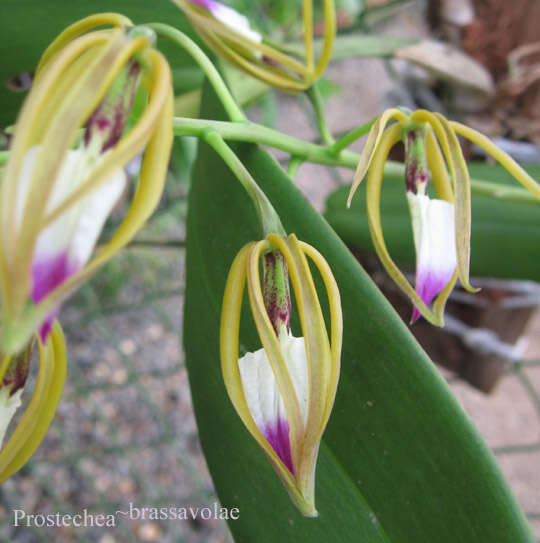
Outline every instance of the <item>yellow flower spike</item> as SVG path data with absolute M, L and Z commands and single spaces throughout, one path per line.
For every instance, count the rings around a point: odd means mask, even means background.
M 423 316 L 432 324 L 443 326 L 444 307 L 458 277 L 463 287 L 470 292 L 478 292 L 469 282 L 471 214 L 471 185 L 468 170 L 457 136 L 463 135 L 489 152 L 522 184 L 540 198 L 540 186 L 512 159 L 481 134 L 461 124 L 449 121 L 440 114 L 419 110 L 407 114 L 399 109 L 390 109 L 381 114 L 371 128 L 367 142 L 361 155 L 348 200 L 347 207 L 364 176 L 368 171 L 367 194 L 367 207 L 370 232 L 377 253 L 387 272 L 414 304 L 412 322 Z M 380 216 L 380 194 L 385 163 L 390 149 L 401 139 L 405 145 L 405 179 L 407 199 L 411 216 L 417 263 L 414 289 L 392 260 L 385 245 Z M 427 192 L 429 171 L 438 197 L 430 198 Z M 385 127 L 392 119 L 398 121 L 387 128 Z M 433 301 L 433 310 L 428 307 Z
M 315 65 L 313 37 L 313 11 L 312 0 L 303 0 L 304 38 L 304 59 L 301 61 L 277 48 L 267 44 L 261 35 L 251 28 L 247 18 L 225 5 L 214 0 L 173 0 L 180 7 L 203 40 L 218 54 L 248 73 L 272 86 L 287 91 L 296 91 L 308 89 L 314 81 L 321 77 L 330 59 L 336 31 L 336 21 L 334 0 L 324 0 L 324 9 L 325 27 L 321 54 Z
M 16 127 L 13 148 L 5 171 L 2 187 L 0 271 L 3 303 L 2 349 L 6 352 L 18 352 L 38 326 L 44 342 L 60 303 L 67 296 L 131 239 L 157 206 L 163 189 L 172 140 L 173 93 L 170 69 L 164 57 L 153 48 L 154 36 L 152 31 L 143 27 L 130 29 L 121 26 L 110 30 L 98 30 L 78 37 L 50 55 L 41 68 L 40 76 L 22 108 Z M 126 216 L 108 244 L 90 261 L 91 255 L 105 221 L 127 185 L 124 165 L 144 152 L 136 191 Z M 128 120 L 136 90 L 142 84 L 148 92 L 148 104 L 139 118 L 128 130 Z M 105 22 L 121 25 L 129 21 L 121 16 L 106 14 L 72 27 L 69 36 Z
M 0 452 L 0 483 L 5 481 L 25 464 L 39 446 L 54 416 L 65 382 L 67 362 L 65 342 L 60 325 L 56 322 L 53 326 L 45 346 L 38 338 L 39 352 L 39 370 L 33 396 L 23 416 L 7 442 Z
M 263 450 L 286 488 L 293 502 L 305 516 L 317 516 L 314 500 L 316 462 L 321 439 L 334 402 L 339 374 L 342 334 L 342 321 L 339 291 L 328 264 L 314 248 L 297 240 L 293 233 L 285 239 L 276 234 L 269 234 L 264 241 L 247 244 L 234 260 L 227 280 L 222 309 L 220 344 L 223 377 L 229 397 L 245 426 Z M 251 310 L 262 345 L 258 351 L 239 357 L 239 330 L 241 309 L 244 287 L 247 282 Z M 306 256 L 312 259 L 321 274 L 326 289 L 330 313 L 330 340 L 320 305 Z M 290 328 L 290 300 L 288 282 L 289 273 L 295 296 L 303 337 L 293 338 Z M 264 264 L 264 288 L 259 277 L 259 264 L 262 257 Z

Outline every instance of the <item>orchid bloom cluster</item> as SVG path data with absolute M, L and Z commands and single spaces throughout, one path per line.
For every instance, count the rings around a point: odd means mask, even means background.
M 288 91 L 297 91 L 306 89 L 322 75 L 330 59 L 336 28 L 335 8 L 333 0 L 324 0 L 324 21 L 325 25 L 322 50 L 319 59 L 315 63 L 313 32 L 313 9 L 312 0 L 304 0 L 303 5 L 304 37 L 304 53 L 302 59 L 296 52 L 292 53 L 269 43 L 261 34 L 252 28 L 247 18 L 228 6 L 214 0 L 174 0 L 186 15 L 193 27 L 210 48 L 240 69 L 274 87 Z
M 0 212 L 0 275 L 2 307 L 0 347 L 0 444 L 4 439 L 11 419 L 19 406 L 30 364 L 33 347 L 38 344 L 39 371 L 33 395 L 28 407 L 0 453 L 0 482 L 18 470 L 28 459 L 40 443 L 54 415 L 64 383 L 66 371 L 65 343 L 60 325 L 55 321 L 61 302 L 132 238 L 154 210 L 162 193 L 172 141 L 172 90 L 170 69 L 166 60 L 153 46 L 155 39 L 152 31 L 144 27 L 134 27 L 129 19 L 115 13 L 87 17 L 65 29 L 46 50 L 39 63 L 33 85 L 17 120 L 10 156 L 2 177 Z M 108 216 L 129 186 L 124 167 L 144 152 L 136 190 L 126 216 L 109 241 L 92 260 L 92 254 Z M 137 119 L 130 119 L 135 96 L 141 94 L 147 105 Z
M 166 60 L 153 46 L 154 37 L 150 29 L 134 27 L 123 15 L 105 14 L 88 17 L 67 28 L 46 50 L 39 64 L 34 83 L 17 120 L 14 139 L 1 186 L 1 236 L 0 269 L 2 296 L 2 328 L 1 347 L 3 352 L 16 353 L 28 342 L 35 329 L 39 328 L 42 343 L 46 342 L 61 301 L 133 237 L 157 205 L 163 188 L 172 138 L 172 93 L 170 69 Z M 106 220 L 128 186 L 124 166 L 144 152 L 136 193 L 126 216 L 107 245 L 91 260 L 92 253 Z M 133 126 L 129 126 L 130 114 L 135 95 L 144 91 L 148 97 L 146 107 Z M 113 26 L 105 30 L 94 30 L 103 25 Z
M 360 158 L 347 203 L 348 207 L 356 190 L 367 172 L 366 198 L 369 227 L 375 250 L 389 275 L 411 300 L 414 305 L 411 323 L 422 316 L 435 325 L 442 326 L 444 307 L 458 277 L 463 287 L 470 292 L 477 292 L 469 283 L 471 213 L 471 194 L 469 174 L 457 136 L 462 135 L 488 152 L 526 188 L 540 199 L 540 186 L 511 158 L 480 133 L 457 122 L 449 121 L 439 114 L 421 110 L 410 112 L 395 108 L 386 111 L 378 117 L 372 127 Z M 391 148 L 401 140 L 405 148 L 405 187 L 411 217 L 416 257 L 416 276 L 414 289 L 392 260 L 385 245 L 380 216 L 380 198 L 384 166 Z M 430 175 L 438 198 L 430 197 L 427 190 Z M 398 121 L 385 128 L 391 120 Z M 433 302 L 433 310 L 428 306 Z
M 339 291 L 329 266 L 320 253 L 309 245 L 299 241 L 293 233 L 286 238 L 272 232 L 262 241 L 249 243 L 239 252 L 230 269 L 223 300 L 221 326 L 221 359 L 223 376 L 230 399 L 247 429 L 263 450 L 297 507 L 305 516 L 317 516 L 314 497 L 315 473 L 319 445 L 333 406 L 339 377 L 342 336 L 342 319 Z M 239 357 L 239 333 L 242 299 L 246 281 L 252 315 L 263 347 Z M 329 335 L 306 257 L 311 259 L 321 274 L 328 298 L 331 328 Z M 302 337 L 293 337 L 290 324 L 291 304 L 289 286 L 289 274 L 292 282 L 302 329 Z M 263 287 L 260 280 L 259 267 L 261 258 L 263 262 Z

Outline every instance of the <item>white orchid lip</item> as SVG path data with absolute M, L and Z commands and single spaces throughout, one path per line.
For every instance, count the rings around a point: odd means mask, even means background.
M 235 10 L 225 5 L 213 0 L 189 0 L 193 3 L 209 11 L 213 16 L 216 19 L 238 33 L 249 39 L 258 43 L 262 42 L 262 38 L 261 34 L 251 28 L 249 20 L 246 16 L 242 15 Z
M 454 205 L 444 200 L 432 199 L 426 195 L 407 192 L 407 198 L 411 215 L 414 241 L 416 253 L 416 271 L 415 290 L 425 304 L 429 305 L 438 293 L 442 291 L 450 282 L 457 267 L 457 255 L 455 241 L 455 214 Z M 411 323 L 416 322 L 420 316 L 418 309 L 414 307 Z
M 239 359 L 238 363 L 244 392 L 249 410 L 255 423 L 270 445 L 291 473 L 295 475 L 292 459 L 289 435 L 290 427 L 281 395 L 265 351 L 262 348 L 252 353 L 248 353 Z M 308 370 L 304 338 L 297 338 L 283 330 L 279 338 L 280 344 L 300 407 L 304 427 L 307 419 L 308 399 Z
M 21 397 L 23 390 L 22 388 L 18 390 L 13 394 L 11 394 L 11 386 L 0 386 L 0 447 L 2 446 L 8 427 L 15 413 L 21 404 Z
M 67 279 L 83 268 L 90 258 L 107 218 L 118 201 L 125 188 L 127 181 L 126 175 L 122 169 L 117 169 L 109 179 L 90 194 L 82 198 L 43 230 L 38 237 L 34 252 L 31 270 L 31 293 L 32 301 L 37 304 Z M 47 204 L 47 213 L 57 207 L 85 182 L 88 169 L 96 166 L 103 159 L 94 157 L 84 149 L 68 151 L 60 170 Z M 28 150 L 24 158 L 17 202 L 16 223 L 20 224 L 23 218 L 22 213 L 30 181 L 41 147 L 35 146 Z M 42 324 L 40 330 L 42 341 L 46 340 L 58 310 L 57 306 Z

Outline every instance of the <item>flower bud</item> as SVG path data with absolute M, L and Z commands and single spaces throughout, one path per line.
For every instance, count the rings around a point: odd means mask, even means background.
M 333 406 L 339 375 L 342 334 L 342 320 L 339 290 L 327 262 L 314 248 L 298 240 L 293 234 L 284 239 L 276 234 L 269 234 L 265 240 L 246 245 L 234 260 L 228 277 L 223 301 L 220 342 L 223 377 L 230 399 L 246 427 L 265 453 L 296 506 L 305 516 L 317 516 L 314 494 L 316 464 L 320 442 Z M 239 358 L 239 338 L 240 316 L 244 287 L 246 282 L 252 315 L 263 347 Z M 330 335 L 328 333 L 306 256 L 311 259 L 320 272 L 327 292 L 330 314 Z M 302 330 L 302 337 L 293 337 L 289 324 L 290 302 L 286 272 L 287 268 L 291 278 Z M 264 294 L 259 275 L 259 265 L 261 257 L 265 263 Z

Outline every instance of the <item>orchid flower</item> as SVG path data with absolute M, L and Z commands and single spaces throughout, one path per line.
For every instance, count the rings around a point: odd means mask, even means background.
M 221 356 L 223 377 L 230 399 L 247 429 L 261 447 L 286 488 L 292 500 L 305 516 L 317 516 L 314 494 L 316 462 L 321 439 L 333 406 L 339 375 L 342 334 L 342 320 L 339 290 L 327 262 L 313 247 L 300 241 L 292 234 L 285 239 L 276 234 L 269 234 L 264 241 L 250 243 L 241 250 L 233 262 L 227 281 L 223 303 L 221 326 Z M 246 281 L 252 314 L 263 347 L 239 357 L 239 338 L 240 316 L 244 288 Z M 321 274 L 326 290 L 330 308 L 330 340 L 306 256 L 311 259 Z M 289 273 L 291 278 L 302 329 L 302 337 L 296 337 L 291 333 L 290 320 L 291 307 L 289 289 Z M 262 257 L 264 274 L 262 289 L 259 273 L 259 265 Z
M 193 4 L 197 5 L 211 13 L 214 18 L 251 41 L 259 43 L 262 41 L 262 35 L 251 28 L 248 18 L 242 15 L 235 10 L 221 3 L 214 0 L 190 0 Z
M 540 186 L 511 158 L 480 133 L 457 122 L 449 121 L 439 114 L 421 110 L 410 113 L 397 108 L 384 111 L 376 120 L 371 129 L 357 167 L 347 204 L 349 207 L 353 196 L 364 176 L 368 174 L 366 192 L 368 220 L 372 239 L 377 253 L 387 272 L 414 304 L 412 323 L 421 315 L 434 325 L 442 326 L 444 307 L 458 277 L 463 287 L 470 292 L 478 291 L 469 282 L 471 211 L 471 192 L 469 175 L 457 136 L 462 135 L 487 151 L 527 189 L 540 199 Z M 411 216 L 416 258 L 416 280 L 414 289 L 389 255 L 383 236 L 380 213 L 380 197 L 384 166 L 391 148 L 401 140 L 405 146 L 405 186 Z M 427 190 L 430 173 L 437 197 L 430 197 Z M 398 121 L 385 128 L 391 120 Z M 433 302 L 433 310 L 428 306 Z
M 315 64 L 313 36 L 313 0 L 304 0 L 303 5 L 304 37 L 304 55 L 289 52 L 269 43 L 256 31 L 252 29 L 248 19 L 231 8 L 213 0 L 174 0 L 189 20 L 196 31 L 211 49 L 240 69 L 274 87 L 288 91 L 297 91 L 306 89 L 322 75 L 330 59 L 336 28 L 336 18 L 333 0 L 324 0 L 324 20 L 325 24 L 322 50 L 319 59 Z
M 42 342 L 40 337 L 32 338 L 25 348 L 17 355 L 3 355 L 0 360 L 0 446 L 2 446 L 7 434 L 8 427 L 16 411 L 21 406 L 21 398 L 29 372 L 34 344 L 38 344 L 38 355 L 39 369 L 32 397 L 24 413 L 0 450 L 0 484 L 20 469 L 30 458 L 41 442 L 53 418 L 62 393 L 65 380 L 67 363 L 65 341 L 60 325 L 56 322 L 51 325 L 51 329 L 46 343 Z
M 133 27 L 128 18 L 114 14 L 102 14 L 83 19 L 63 31 L 45 52 L 39 64 L 34 83 L 17 120 L 12 148 L 2 181 L 0 216 L 1 234 L 0 271 L 2 294 L 2 352 L 15 354 L 28 342 L 34 331 L 39 328 L 42 343 L 46 343 L 61 302 L 133 237 L 156 207 L 163 189 L 172 139 L 172 93 L 170 69 L 164 57 L 153 48 L 153 31 L 143 27 Z M 143 151 L 144 156 L 137 188 L 126 216 L 110 240 L 93 259 L 92 254 L 106 220 L 128 186 L 124 167 Z M 135 94 L 146 92 L 147 104 L 139 118 L 131 124 L 130 117 Z M 105 25 L 114 27 L 106 30 L 93 30 Z

